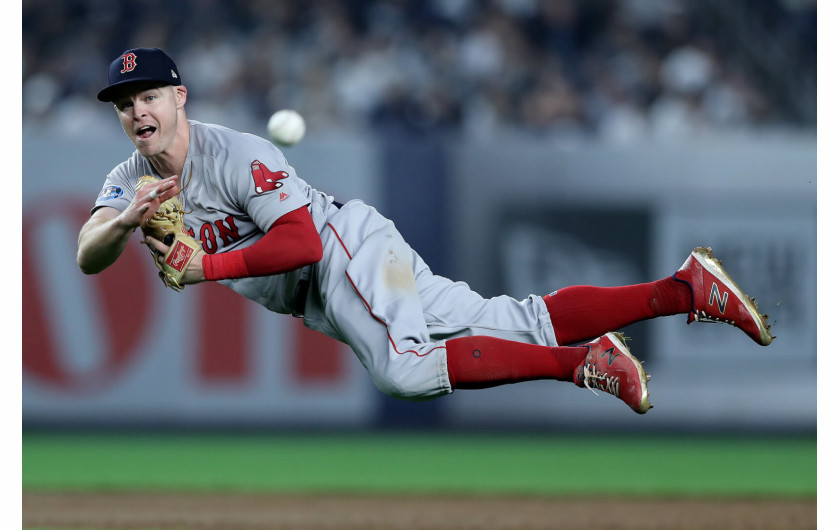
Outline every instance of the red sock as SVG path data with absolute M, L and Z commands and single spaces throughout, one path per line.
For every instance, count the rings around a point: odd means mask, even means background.
M 531 380 L 549 379 L 572 382 L 577 368 L 583 361 L 589 350 L 587 347 L 551 347 L 523 343 L 483 336 L 474 336 L 447 340 L 446 345 L 450 382 L 453 389 L 478 389 Z
M 616 331 L 632 323 L 660 316 L 688 313 L 692 308 L 692 299 L 690 286 L 669 277 L 655 282 L 627 286 L 613 287 L 576 286 L 564 288 L 544 297 L 554 328 L 558 344 L 572 344 L 596 338 L 610 331 Z

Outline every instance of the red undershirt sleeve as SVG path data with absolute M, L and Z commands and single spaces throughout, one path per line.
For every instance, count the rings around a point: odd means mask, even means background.
M 277 219 L 264 236 L 254 244 L 246 248 L 223 253 L 203 255 L 202 262 L 205 279 L 211 281 L 217 280 L 270 275 L 288 272 L 320 260 L 323 255 L 321 241 L 307 208 L 304 206 Z

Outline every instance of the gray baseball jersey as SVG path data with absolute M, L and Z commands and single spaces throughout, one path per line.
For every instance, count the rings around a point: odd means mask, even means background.
M 341 206 L 300 179 L 277 146 L 260 137 L 190 120 L 190 144 L 181 182 L 186 226 L 207 253 L 225 252 L 253 245 L 280 216 L 306 205 L 320 235 L 324 251 L 322 261 L 285 274 L 219 281 L 223 284 L 272 311 L 302 317 L 306 326 L 350 345 L 378 388 L 387 394 L 409 399 L 425 399 L 451 392 L 446 361 L 445 339 L 473 335 L 483 335 L 533 344 L 557 346 L 554 332 L 543 298 L 534 294 L 521 301 L 504 295 L 486 300 L 464 284 L 433 274 L 419 255 L 406 243 L 392 222 L 358 199 Z M 108 206 L 124 211 L 134 195 L 134 185 L 142 175 L 157 175 L 152 165 L 136 151 L 129 159 L 112 169 L 93 208 Z

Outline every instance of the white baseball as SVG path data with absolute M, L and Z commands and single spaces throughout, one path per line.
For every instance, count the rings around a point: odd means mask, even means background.
M 281 145 L 286 146 L 290 146 L 299 142 L 304 136 L 306 129 L 304 118 L 298 112 L 289 109 L 285 109 L 275 112 L 268 121 L 267 130 L 272 140 Z

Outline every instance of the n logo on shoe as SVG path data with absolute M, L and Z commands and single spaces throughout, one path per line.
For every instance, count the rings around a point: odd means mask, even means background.
M 608 365 L 611 366 L 616 358 L 621 355 L 621 352 L 615 353 L 615 347 L 611 347 L 607 349 L 600 355 L 602 359 L 605 355 L 609 355 L 608 361 Z
M 728 300 L 728 292 L 724 292 L 722 295 L 718 286 L 717 283 L 713 283 L 711 290 L 709 301 L 709 305 L 711 306 L 716 304 L 721 314 L 725 312 L 726 305 Z

